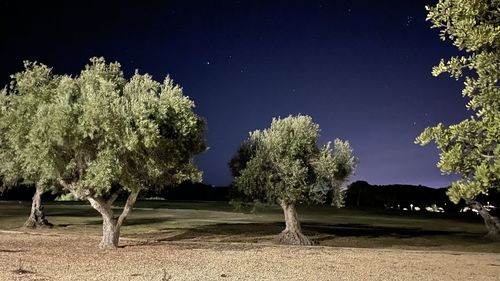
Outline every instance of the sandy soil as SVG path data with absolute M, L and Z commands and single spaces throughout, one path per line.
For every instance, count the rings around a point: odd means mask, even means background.
M 116 250 L 97 250 L 98 237 L 91 237 L 64 235 L 55 236 L 11 233 L 0 233 L 0 280 L 155 280 L 161 281 L 186 280 L 441 280 L 500 280 L 500 255 L 480 253 L 417 251 L 382 249 L 336 248 L 316 246 L 309 247 L 245 244 L 213 243 L 170 243 L 145 244 L 132 240 L 123 240 L 119 243 L 124 246 Z

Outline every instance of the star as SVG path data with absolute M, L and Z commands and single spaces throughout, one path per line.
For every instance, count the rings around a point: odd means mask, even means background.
M 406 26 L 408 27 L 413 21 L 413 17 L 411 16 L 407 16 Z

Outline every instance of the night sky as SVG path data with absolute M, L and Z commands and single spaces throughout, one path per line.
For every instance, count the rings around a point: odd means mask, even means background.
M 415 137 L 426 127 L 440 122 L 452 124 L 470 115 L 460 94 L 462 83 L 446 76 L 432 77 L 431 69 L 439 60 L 457 54 L 455 47 L 439 39 L 437 30 L 431 30 L 424 6 L 437 1 L 320 1 L 316 0 L 300 1 L 194 1 L 181 0 L 177 1 L 124 1 L 103 3 L 88 1 L 67 1 L 59 3 L 52 1 L 0 1 L 0 85 L 7 85 L 10 74 L 22 70 L 22 60 L 38 61 L 53 67 L 55 73 L 78 74 L 91 56 L 103 56 L 109 61 L 119 61 L 128 77 L 137 69 L 142 73 L 147 72 L 160 82 L 168 73 L 184 88 L 184 92 L 196 102 L 196 112 L 208 120 L 208 129 L 206 137 L 210 149 L 196 159 L 207 184 L 226 185 L 232 182 L 227 163 L 249 131 L 269 127 L 272 117 L 300 114 L 309 114 L 322 129 L 321 144 L 338 137 L 349 140 L 359 160 L 357 172 L 350 180 L 365 180 L 372 184 L 387 184 L 400 183 L 442 187 L 449 185 L 453 177 L 443 176 L 436 167 L 438 151 L 433 144 L 423 148 L 414 144 Z

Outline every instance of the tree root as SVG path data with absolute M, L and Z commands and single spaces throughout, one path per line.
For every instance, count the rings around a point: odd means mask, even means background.
M 497 232 L 490 232 L 486 234 L 483 238 L 487 240 L 496 241 L 500 241 L 500 234 Z
M 312 241 L 300 232 L 287 230 L 285 229 L 286 230 L 282 231 L 278 237 L 277 243 L 281 244 L 292 245 L 304 245 L 309 246 L 314 244 Z
M 104 250 L 113 250 L 118 248 L 118 246 L 113 244 L 107 243 L 101 241 L 99 245 L 99 249 Z
M 25 222 L 24 227 L 27 228 L 33 229 L 38 228 L 52 228 L 53 226 L 53 224 L 49 222 L 47 221 L 49 220 L 44 219 L 40 221 L 36 221 L 32 219 L 29 219 Z

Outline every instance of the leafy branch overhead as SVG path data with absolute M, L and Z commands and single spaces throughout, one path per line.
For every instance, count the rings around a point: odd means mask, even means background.
M 434 67 L 432 73 L 436 76 L 446 72 L 456 79 L 463 79 L 464 85 L 462 95 L 468 99 L 467 108 L 474 112 L 471 118 L 454 125 L 448 127 L 443 124 L 439 124 L 434 127 L 428 128 L 415 140 L 424 146 L 433 140 L 441 151 L 438 166 L 444 173 L 458 173 L 463 177 L 454 182 L 448 192 L 452 201 L 457 202 L 462 198 L 470 201 L 480 194 L 486 194 L 490 188 L 500 188 L 500 147 L 498 143 L 500 139 L 500 90 L 499 86 L 500 68 L 500 0 L 482 0 L 478 1 L 460 0 L 441 0 L 433 7 L 428 7 L 428 20 L 432 22 L 432 28 L 440 28 L 440 36 L 442 40 L 450 39 L 463 55 L 453 57 L 446 61 L 442 59 L 438 66 Z

